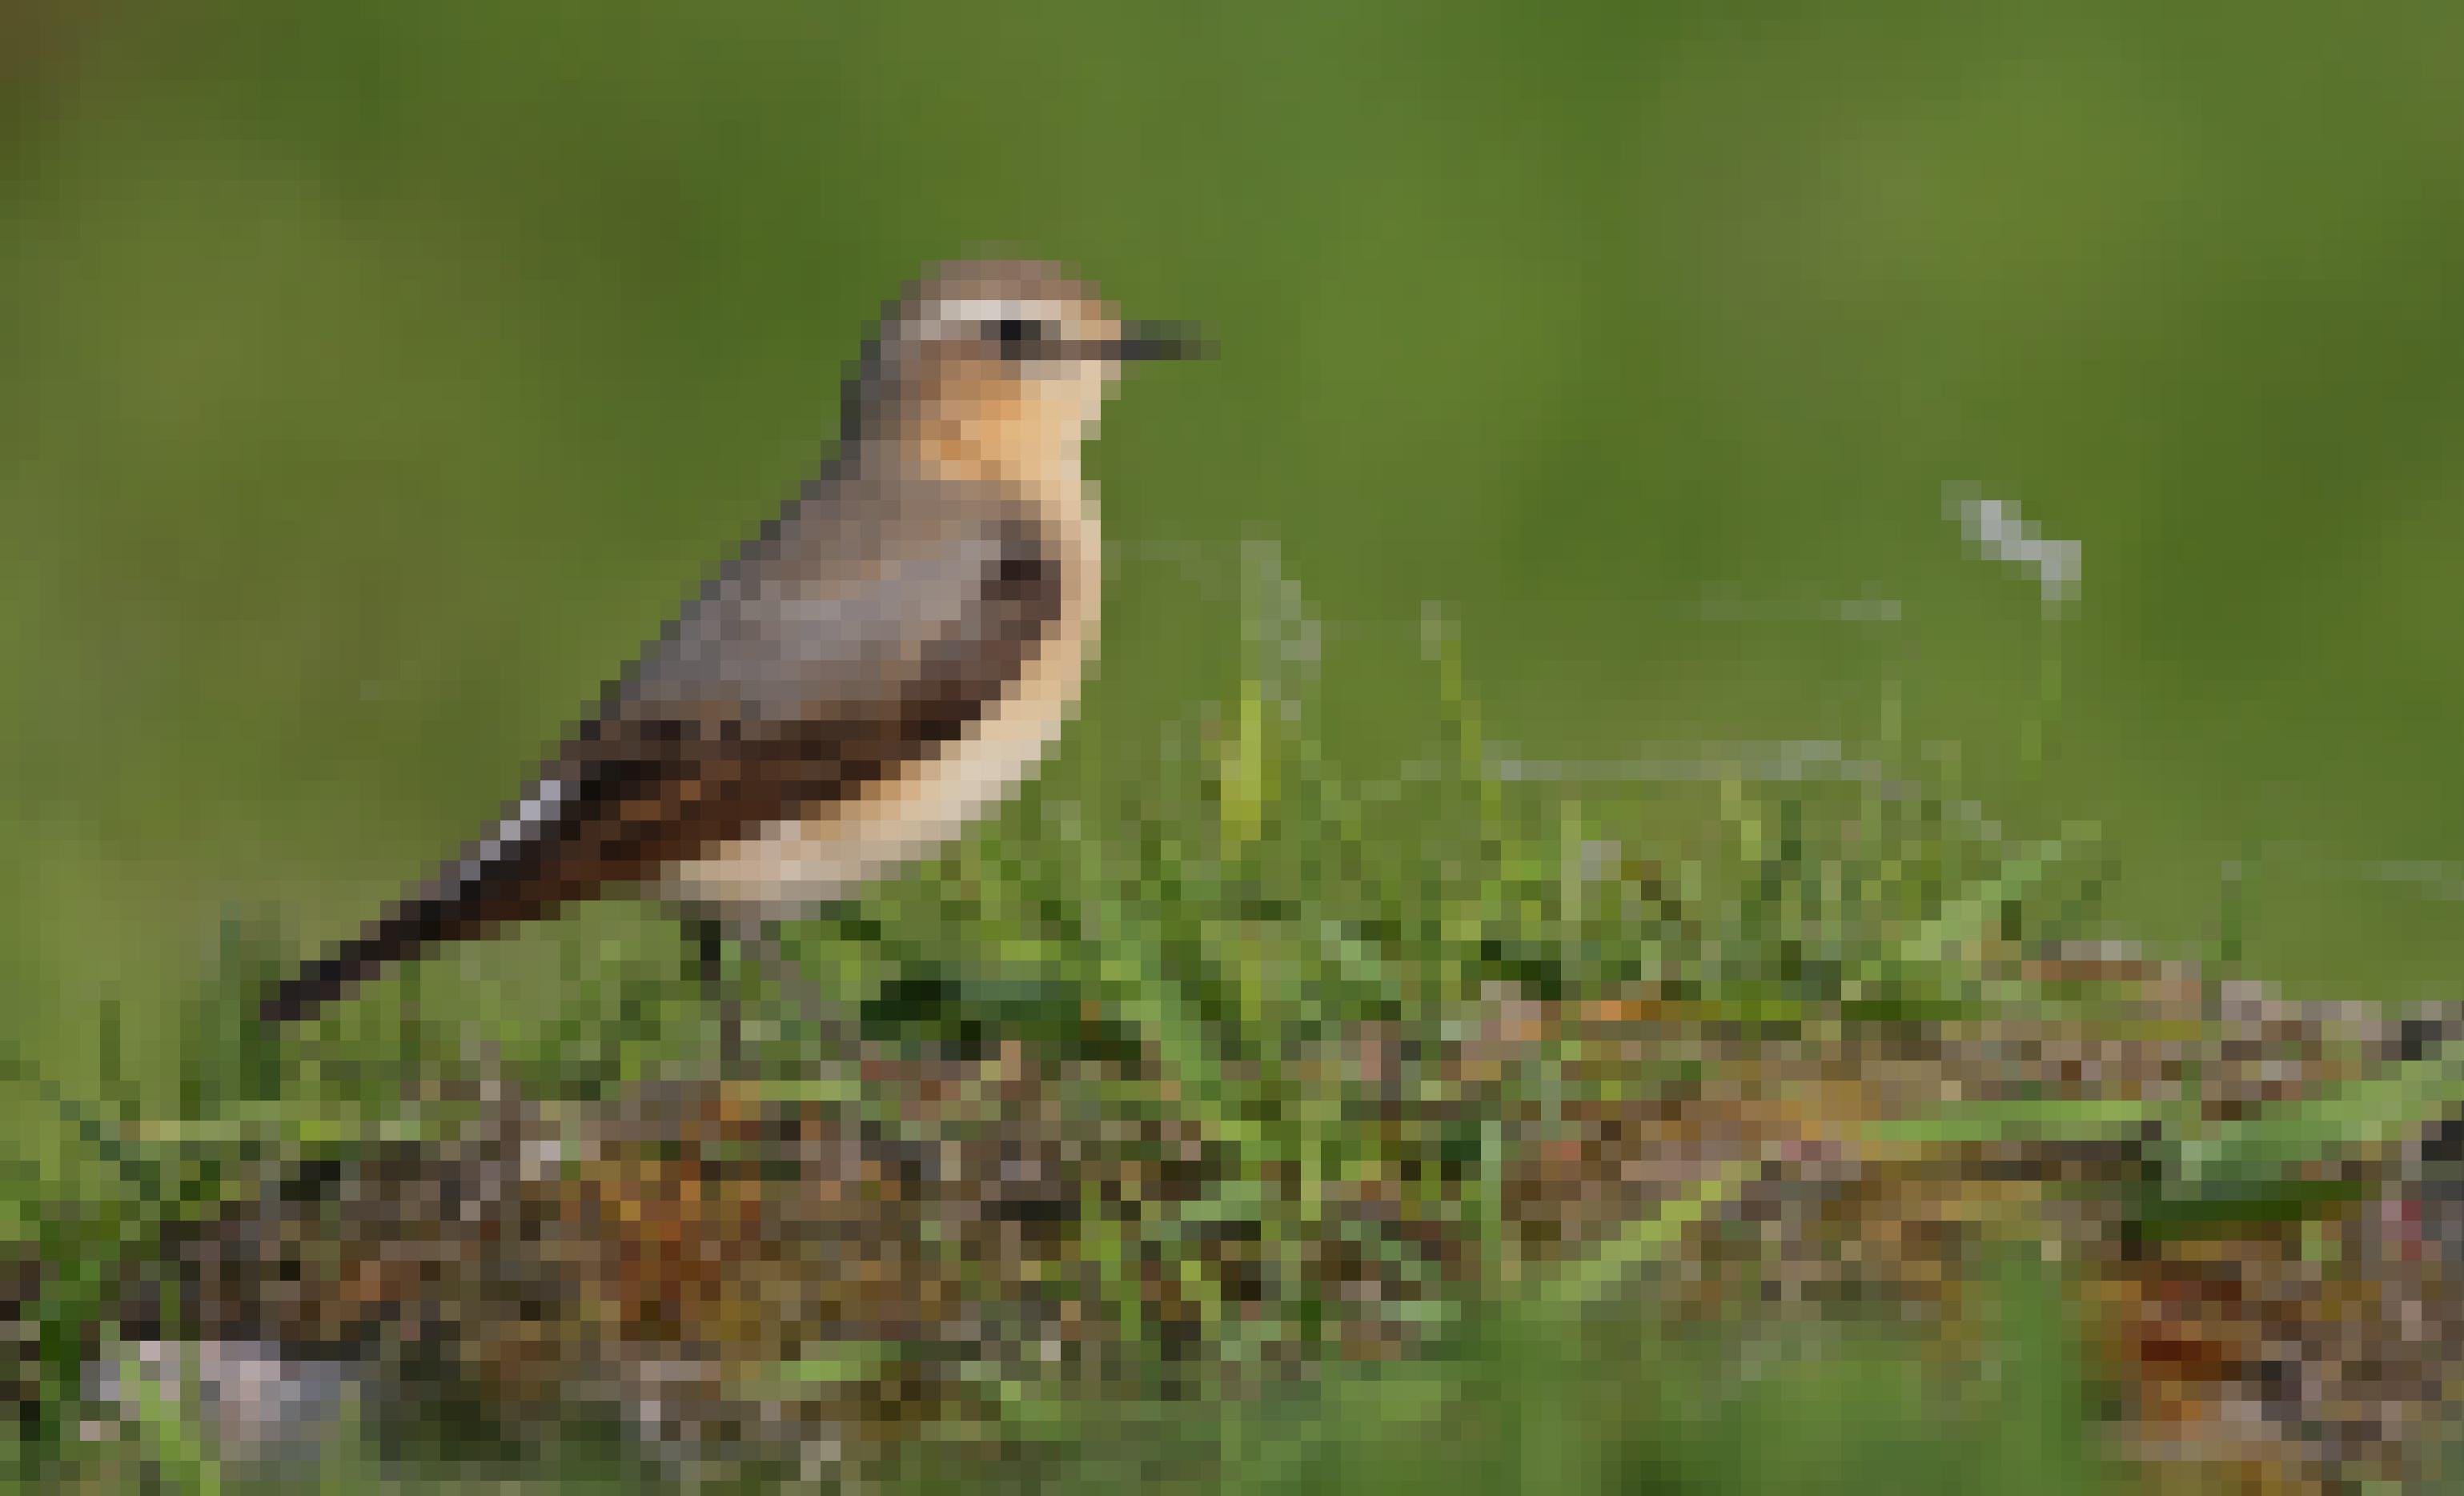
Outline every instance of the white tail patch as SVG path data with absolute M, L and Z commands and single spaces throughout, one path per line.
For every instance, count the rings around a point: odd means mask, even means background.
M 490 865 L 503 860 L 509 853 L 529 845 L 553 819 L 571 792 L 561 781 L 544 781 L 480 844 L 476 856 L 463 861 L 455 870 L 462 881 L 473 881 Z

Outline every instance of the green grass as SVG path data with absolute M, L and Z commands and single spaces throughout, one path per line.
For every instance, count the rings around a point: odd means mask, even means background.
M 944 1256 L 958 1289 L 991 1302 L 1063 1274 L 1094 1358 L 1045 1371 L 1029 1359 L 972 1361 L 886 1467 L 917 1488 L 1045 1479 L 1074 1488 L 1287 1490 L 2084 1490 L 2103 1479 L 2068 1282 L 2008 1220 L 1986 1232 L 1972 1298 L 1995 1376 L 1961 1378 L 1903 1327 L 1722 1316 L 1684 1331 L 1646 1310 L 1761 1176 L 1755 1160 L 1704 1155 L 1692 1178 L 1608 1221 L 1535 1201 L 1546 1146 L 1642 1094 L 1706 1095 L 1740 1049 L 1595 1054 L 1570 1015 L 1624 993 L 1655 992 L 1697 1029 L 1777 1052 L 1881 1034 L 1927 1035 L 2015 1011 L 2068 1013 L 2083 1001 L 2016 979 L 1991 955 L 2095 934 L 2109 864 L 2088 825 L 2025 838 L 1980 824 L 1940 776 L 1758 785 L 1738 770 L 1655 803 L 1500 773 L 1450 630 L 1432 627 L 1425 751 L 1379 778 L 1345 775 L 1313 735 L 1314 631 L 1264 555 L 1252 561 L 1248 667 L 1222 703 L 1173 727 L 1149 764 L 1067 757 L 996 823 L 839 916 L 792 932 L 791 958 L 862 1015 L 868 1056 L 984 1066 L 1012 1045 L 1041 1070 L 1040 1112 L 1013 1117 L 987 1092 L 919 1114 L 911 1094 L 854 1080 L 775 993 L 752 1002 L 747 1105 L 848 1120 L 892 1141 L 1067 1137 L 1085 1146 L 1067 1243 L 1040 1260 Z M 71 1116 L 78 1152 L 6 1177 L 17 1253 L 42 1268 L 18 1322 L 40 1327 L 18 1463 L 46 1489 L 108 1488 L 144 1467 L 169 1490 L 246 1485 L 250 1471 L 217 1461 L 195 1410 L 148 1399 L 125 1441 L 80 1445 L 86 1359 L 108 1345 L 120 1277 L 172 1221 L 210 1218 L 310 1158 L 379 1178 L 385 1157 L 423 1156 L 478 1133 L 507 1094 L 560 1117 L 663 1076 L 711 1074 L 714 1023 L 661 921 L 605 908 L 579 913 L 540 938 L 477 956 L 492 979 L 465 982 L 442 960 L 364 996 L 311 1031 L 268 1035 L 245 1000 L 279 963 L 270 933 L 234 927 L 187 1014 L 185 1090 L 171 1112 L 124 1093 Z M 1870 1145 L 1922 1151 L 2155 1138 L 2129 1219 L 2172 1228 L 2318 1209 L 2303 1165 L 2386 1142 L 2462 1099 L 2451 1067 L 2426 1062 L 2346 1084 L 2224 1129 L 2158 1100 L 2057 1094 L 1838 1121 Z M 858 1335 L 776 1346 L 753 1332 L 730 1376 L 785 1397 L 836 1397 L 930 1366 L 933 1346 Z M 621 1435 L 586 1427 L 520 1465 L 524 1488 L 596 1488 L 632 1467 Z M 444 1419 L 405 1461 L 436 1480 L 492 1458 Z M 359 1489 L 392 1471 L 365 1445 L 328 1453 L 325 1488 Z M 965 1241 L 967 1220 L 925 1206 L 918 1250 Z M 1173 1137 L 1203 1144 L 1188 1188 L 1134 1193 L 1176 1168 Z M 1375 1046 L 1401 1090 L 1378 1093 L 1354 1060 Z M 1385 1218 L 1334 1203 L 1375 1197 Z

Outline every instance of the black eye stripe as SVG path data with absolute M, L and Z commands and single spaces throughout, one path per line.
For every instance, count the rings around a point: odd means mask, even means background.
M 1004 356 L 1013 358 L 1029 356 L 1041 345 L 1057 340 L 1057 328 L 1047 322 L 1027 319 L 1002 319 L 985 324 L 985 331 L 999 346 Z

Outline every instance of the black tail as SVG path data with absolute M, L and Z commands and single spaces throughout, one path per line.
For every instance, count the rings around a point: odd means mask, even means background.
M 443 902 L 426 899 L 390 908 L 358 935 L 283 980 L 262 1003 L 259 1014 L 268 1023 L 285 1023 L 312 1016 L 328 1003 L 349 995 L 360 983 L 381 975 L 388 967 L 419 957 L 433 945 L 463 934 L 456 910 Z
M 467 847 L 425 882 L 386 908 L 357 935 L 284 980 L 261 1002 L 260 1015 L 267 1023 L 281 1023 L 308 1017 L 392 966 L 420 957 L 438 945 L 486 935 L 505 926 L 546 913 L 591 886 L 559 864 L 562 844 L 558 824 L 539 807 L 560 805 L 565 797 L 562 786 L 552 783 L 512 808 L 493 837 Z

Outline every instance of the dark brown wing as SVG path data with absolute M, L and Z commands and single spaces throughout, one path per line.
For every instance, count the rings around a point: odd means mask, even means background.
M 270 1021 L 301 1018 L 388 966 L 451 941 L 481 935 L 613 888 L 632 886 L 767 825 L 848 800 L 917 760 L 946 751 L 999 704 L 1062 614 L 1065 579 L 1054 536 L 1006 505 L 999 515 L 927 510 L 919 530 L 912 504 L 904 535 L 885 533 L 886 515 L 857 516 L 872 553 L 858 574 L 799 564 L 798 547 L 842 550 L 847 512 L 770 528 L 643 656 L 495 829 L 350 939 L 285 982 L 263 1007 Z

